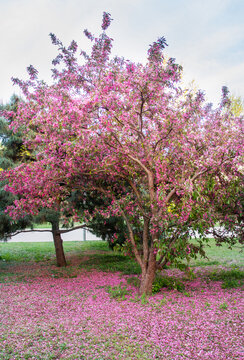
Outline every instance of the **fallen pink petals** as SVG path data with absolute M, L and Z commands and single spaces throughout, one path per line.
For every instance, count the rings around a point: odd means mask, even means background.
M 219 282 L 206 283 L 202 280 L 197 279 L 187 282 L 186 291 L 182 293 L 165 289 L 148 299 L 144 304 L 138 296 L 136 288 L 127 286 L 126 277 L 119 274 L 92 272 L 82 272 L 76 279 L 42 277 L 23 283 L 1 283 L 0 301 L 1 309 L 0 324 L 0 359 L 85 359 L 89 360 L 102 359 L 190 359 L 194 360 L 205 359 L 225 360 L 230 359 L 242 359 L 244 354 L 242 346 L 243 334 L 243 297 L 240 289 L 223 290 Z M 125 300 L 112 299 L 107 290 L 109 286 L 117 286 L 122 283 L 130 289 L 130 293 Z

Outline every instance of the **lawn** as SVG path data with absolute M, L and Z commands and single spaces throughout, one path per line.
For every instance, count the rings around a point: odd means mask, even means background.
M 155 294 L 147 298 L 138 296 L 138 280 L 139 268 L 133 260 L 110 250 L 105 242 L 97 241 L 85 242 L 64 242 L 68 265 L 65 269 L 55 267 L 54 248 L 52 243 L 0 243 L 0 250 L 0 344 L 0 359 L 63 359 L 68 360 L 157 359 L 166 360 L 189 359 L 243 359 L 243 295 L 242 291 L 243 275 L 243 258 L 238 247 L 231 251 L 226 247 L 215 247 L 211 241 L 212 247 L 207 248 L 208 260 L 197 259 L 192 263 L 192 273 L 187 275 L 173 268 L 165 270 L 158 276 L 154 286 Z

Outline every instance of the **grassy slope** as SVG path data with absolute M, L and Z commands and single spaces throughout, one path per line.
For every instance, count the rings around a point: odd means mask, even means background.
M 205 250 L 207 257 L 206 259 L 199 257 L 195 260 L 192 260 L 190 265 L 193 266 L 216 265 L 232 265 L 243 266 L 244 262 L 243 251 L 241 251 L 241 246 L 237 245 L 230 249 L 227 244 L 223 244 L 222 246 L 217 246 L 216 247 L 214 239 L 210 239 L 208 244 L 205 245 Z
M 140 273 L 139 266 L 131 259 L 120 254 L 112 252 L 108 247 L 107 243 L 102 241 L 95 241 L 77 242 L 64 242 L 65 253 L 68 259 L 68 263 L 72 265 L 72 260 L 74 257 L 78 258 L 80 268 L 84 268 L 88 269 L 95 268 L 104 271 L 121 271 L 126 274 L 133 273 Z M 41 242 L 39 243 L 0 243 L 0 270 L 8 268 L 11 264 L 33 262 L 45 262 L 45 266 L 54 265 L 55 263 L 55 254 L 53 242 Z M 213 240 L 210 240 L 209 245 L 206 245 L 206 253 L 208 257 L 207 259 L 200 258 L 191 261 L 191 266 L 221 265 L 232 266 L 243 266 L 243 255 L 238 247 L 234 247 L 231 251 L 226 244 L 218 248 L 215 244 Z

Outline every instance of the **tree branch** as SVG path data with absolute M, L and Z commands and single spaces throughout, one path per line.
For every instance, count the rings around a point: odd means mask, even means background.
M 203 171 L 196 173 L 191 179 L 192 182 L 197 178 L 203 174 L 209 171 L 211 169 L 208 168 Z
M 73 231 L 79 229 L 83 229 L 81 228 L 88 230 L 89 228 L 88 226 L 84 224 L 84 225 L 77 226 L 69 229 L 62 230 L 58 230 L 57 233 L 61 234 Z
M 167 204 L 172 197 L 176 192 L 176 189 L 175 188 L 170 191 L 170 192 L 167 196 L 165 200 L 165 204 Z M 161 218 L 164 208 L 161 208 L 159 212 L 159 215 Z
M 149 189 L 150 197 L 152 202 L 154 201 L 155 197 L 154 187 L 153 176 L 152 172 L 148 170 L 144 164 L 138 159 L 129 154 L 127 154 L 129 158 L 136 162 L 144 169 L 148 176 Z
M 130 238 L 130 240 L 132 244 L 134 253 L 137 261 L 141 267 L 141 268 L 143 267 L 143 263 L 141 257 L 139 253 L 136 245 L 134 236 L 133 231 L 128 219 L 125 214 L 121 207 L 120 208 L 121 212 L 123 217 L 126 222 L 127 227 L 129 232 Z
M 147 215 L 146 214 L 143 208 L 143 203 L 139 192 L 134 183 L 130 180 L 128 181 L 134 192 L 136 196 L 138 201 L 138 205 L 140 209 L 142 212 L 143 216 L 148 218 L 149 219 L 151 218 Z
M 143 94 L 141 91 L 141 103 L 139 115 L 139 120 L 140 124 L 139 125 L 141 134 L 143 135 L 141 136 L 144 136 L 142 131 L 143 129 L 143 119 L 142 115 L 143 111 L 143 107 L 145 102 L 145 100 L 143 96 Z
M 148 169 L 142 164 L 140 160 L 127 153 L 128 157 L 132 160 L 139 164 L 145 171 L 148 175 L 150 173 Z
M 48 229 L 39 230 L 35 229 L 31 229 L 29 230 L 22 230 L 16 231 L 16 232 L 9 235 L 9 237 L 12 237 L 17 235 L 21 233 L 37 232 L 52 232 L 51 228 L 50 230 Z
M 32 229 L 28 230 L 22 230 L 16 231 L 16 232 L 9 235 L 9 237 L 12 237 L 22 233 L 39 232 L 54 232 L 50 229 L 44 229 L 40 230 L 36 229 Z M 89 227 L 88 226 L 84 224 L 84 225 L 77 226 L 69 229 L 61 230 L 56 231 L 57 234 L 61 234 L 73 231 L 79 229 L 86 228 L 88 231 Z
M 173 129 L 172 127 L 171 127 L 166 135 L 162 138 L 157 141 L 153 148 L 154 152 L 155 151 L 160 142 L 161 142 L 167 138 Z
M 156 262 L 156 266 L 158 270 L 162 270 L 167 263 L 168 261 L 167 257 L 163 257 L 165 256 L 163 254 L 160 259 Z M 163 263 L 161 263 L 163 259 L 164 259 Z

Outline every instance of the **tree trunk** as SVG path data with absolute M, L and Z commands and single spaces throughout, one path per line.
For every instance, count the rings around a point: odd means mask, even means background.
M 152 248 L 151 247 L 148 261 L 145 265 L 142 270 L 142 277 L 140 285 L 139 294 L 141 295 L 145 293 L 146 295 L 150 295 L 152 292 L 152 288 L 153 282 L 155 278 L 156 272 L 156 256 L 154 253 L 154 249 Z
M 59 267 L 63 267 L 67 265 L 64 253 L 63 246 L 63 241 L 59 232 L 59 223 L 57 222 L 52 222 L 52 231 L 55 249 L 56 255 L 57 266 Z

